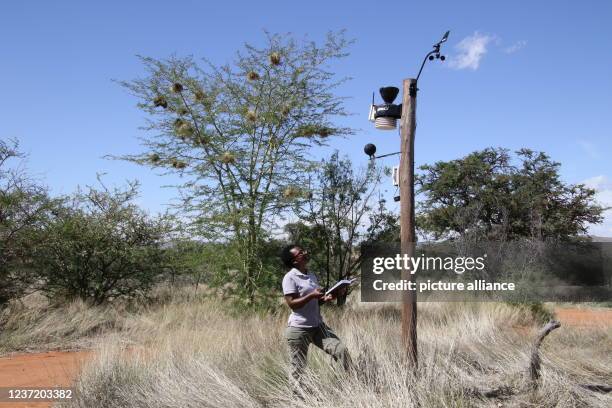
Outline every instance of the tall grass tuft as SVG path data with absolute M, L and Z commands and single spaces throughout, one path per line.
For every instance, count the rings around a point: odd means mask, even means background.
M 288 361 L 285 342 L 282 335 L 287 313 L 279 315 L 250 314 L 239 317 L 214 300 L 197 299 L 186 302 L 171 302 L 159 308 L 125 318 L 121 335 L 101 339 L 99 356 L 86 367 L 77 384 L 79 397 L 65 406 L 72 408 L 99 407 L 366 407 L 556 407 L 607 407 L 612 405 L 612 396 L 594 393 L 579 387 L 580 383 L 607 383 L 612 377 L 612 330 L 605 326 L 586 329 L 563 327 L 547 337 L 541 350 L 543 368 L 540 389 L 497 399 L 479 398 L 474 390 L 501 387 L 520 389 L 524 382 L 531 342 L 540 324 L 530 309 L 497 303 L 419 303 L 419 368 L 414 376 L 406 364 L 399 331 L 399 310 L 393 305 L 371 305 L 354 302 L 342 313 L 335 310 L 324 311 L 328 323 L 346 343 L 354 362 L 354 370 L 346 373 L 325 354 L 312 346 L 302 392 L 294 392 L 287 381 Z M 139 351 L 124 349 L 121 345 L 125 338 L 143 347 Z

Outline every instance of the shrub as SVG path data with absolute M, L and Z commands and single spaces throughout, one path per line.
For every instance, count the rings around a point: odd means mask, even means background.
M 164 217 L 152 218 L 132 203 L 137 191 L 137 185 L 133 182 L 126 190 L 90 189 L 85 193 L 78 193 L 62 208 L 56 212 L 45 229 L 45 240 L 34 249 L 34 264 L 42 282 L 41 289 L 51 297 L 79 298 L 98 304 L 119 297 L 132 297 L 146 293 L 165 270 L 164 241 L 170 226 Z

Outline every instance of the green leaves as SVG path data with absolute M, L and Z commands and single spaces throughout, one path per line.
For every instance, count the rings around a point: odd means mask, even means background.
M 337 132 L 337 129 L 323 125 L 308 124 L 308 125 L 299 126 L 295 131 L 295 135 L 299 137 L 304 137 L 308 138 L 317 136 L 323 138 L 329 137 L 330 136 Z
M 603 209 L 593 202 L 594 191 L 579 185 L 566 185 L 559 179 L 559 163 L 552 161 L 545 153 L 522 149 L 516 152 L 517 165 L 513 165 L 507 149 L 489 148 L 481 151 L 474 152 L 460 159 L 421 166 L 422 173 L 415 178 L 420 192 L 423 196 L 416 224 L 422 232 L 432 234 L 435 239 L 457 235 L 470 235 L 478 239 L 515 239 L 526 238 L 545 239 L 549 238 L 564 239 L 587 233 L 587 224 L 601 222 Z
M 310 194 L 306 200 L 296 200 L 296 215 L 302 222 L 290 225 L 287 230 L 293 240 L 310 249 L 314 263 L 321 269 L 328 272 L 325 280 L 337 279 L 355 272 L 361 261 L 358 254 L 357 245 L 378 235 L 382 227 L 383 218 L 376 218 L 376 212 L 372 206 L 375 192 L 380 182 L 381 173 L 374 165 L 362 170 L 355 170 L 351 161 L 347 158 L 340 158 L 337 150 L 330 158 L 321 162 L 316 169 L 316 178 L 309 184 Z M 364 226 L 370 219 L 370 228 L 366 230 Z
M 19 150 L 18 142 L 0 140 L 0 308 L 11 299 L 20 297 L 28 287 L 36 280 L 31 268 L 31 257 L 37 244 L 41 238 L 41 231 L 46 221 L 55 208 L 55 201 L 49 198 L 46 189 L 29 179 L 19 168 L 12 167 L 11 161 L 23 159 L 24 155 Z
M 333 119 L 346 115 L 342 98 L 335 95 L 333 90 L 345 80 L 339 79 L 327 68 L 334 60 L 344 57 L 349 43 L 341 34 L 331 33 L 323 45 L 307 41 L 299 42 L 288 36 L 267 34 L 267 44 L 261 48 L 246 44 L 230 64 L 219 65 L 209 61 L 200 64 L 190 57 L 165 59 L 141 58 L 147 73 L 143 78 L 121 83 L 140 100 L 139 106 L 148 116 L 149 136 L 143 140 L 143 153 L 119 157 L 140 164 L 182 174 L 180 211 L 193 221 L 193 227 L 203 235 L 221 240 L 238 240 L 245 248 L 240 252 L 245 284 L 257 287 L 262 265 L 258 249 L 265 231 L 273 229 L 275 222 L 287 214 L 292 204 L 302 194 L 294 194 L 292 186 L 304 186 L 308 178 L 306 170 L 312 162 L 311 147 L 325 143 L 330 137 L 351 134 L 351 129 L 334 126 Z
M 35 268 L 43 283 L 41 289 L 51 296 L 76 297 L 96 303 L 119 297 L 130 297 L 146 293 L 157 277 L 165 271 L 165 265 L 163 244 L 170 227 L 167 219 L 150 217 L 131 203 L 137 193 L 137 185 L 133 183 L 126 189 L 98 189 L 90 188 L 85 192 L 77 193 L 48 220 L 44 232 L 44 240 L 38 244 L 32 259 Z

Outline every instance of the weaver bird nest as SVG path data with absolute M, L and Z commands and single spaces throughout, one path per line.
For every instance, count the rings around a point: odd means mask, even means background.
M 165 109 L 169 106 L 168 105 L 166 98 L 163 96 L 157 96 L 153 101 L 154 106 L 157 107 L 161 107 Z
M 171 89 L 172 92 L 176 93 L 180 93 L 184 90 L 183 85 L 177 82 L 177 83 L 172 84 Z
M 173 167 L 176 169 L 183 169 L 186 167 L 186 163 L 177 159 L 173 159 L 171 163 L 172 167 Z
M 201 102 L 205 101 L 206 97 L 206 94 L 201 90 L 196 90 L 194 93 L 194 98 L 197 102 Z
M 226 164 L 235 163 L 236 159 L 235 155 L 234 155 L 230 152 L 224 152 L 221 156 L 219 160 L 223 163 Z
M 312 136 L 326 137 L 330 136 L 334 133 L 334 129 L 325 126 L 313 125 L 303 125 L 297 129 L 296 133 L 301 136 L 306 137 L 314 137 Z
M 299 188 L 292 186 L 288 186 L 283 192 L 283 196 L 285 199 L 289 199 L 296 198 L 300 196 L 301 196 L 301 191 Z
M 193 132 L 193 128 L 191 124 L 180 118 L 176 120 L 174 125 L 176 134 L 182 137 L 192 136 Z
M 274 53 L 270 54 L 269 59 L 271 64 L 276 66 L 280 65 L 281 61 L 280 54 L 276 52 L 272 52 Z
M 200 137 L 195 137 L 193 141 L 195 145 L 207 145 L 210 141 L 210 139 L 208 137 L 204 136 L 198 136 Z

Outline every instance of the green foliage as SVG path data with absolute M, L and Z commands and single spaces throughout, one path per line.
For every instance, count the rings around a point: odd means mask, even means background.
M 237 310 L 254 309 L 269 310 L 277 307 L 279 284 L 281 278 L 279 254 L 283 244 L 279 241 L 270 239 L 262 239 L 260 243 L 259 264 L 257 269 L 256 284 L 251 297 L 245 292 L 244 277 L 241 273 L 240 254 L 242 248 L 239 241 L 217 242 L 205 242 L 198 244 L 198 251 L 187 256 L 187 263 L 191 264 L 191 273 L 196 282 L 203 283 L 208 287 L 214 289 L 214 296 L 220 295 L 231 303 L 233 308 Z
M 378 213 L 375 205 L 377 188 L 380 184 L 381 172 L 371 161 L 364 171 L 355 171 L 351 161 L 347 158 L 341 159 L 337 151 L 327 160 L 323 160 L 316 170 L 316 178 L 309 183 L 311 193 L 308 199 L 298 203 L 295 210 L 300 222 L 288 225 L 286 229 L 292 241 L 298 243 L 309 250 L 313 266 L 323 273 L 321 277 L 325 285 L 331 285 L 337 280 L 356 273 L 362 261 L 357 245 L 372 239 L 380 233 L 385 218 L 380 216 L 385 204 L 379 199 Z M 371 221 L 368 229 L 363 227 L 367 219 Z
M 288 241 L 299 245 L 308 250 L 310 256 L 309 267 L 311 270 L 326 274 L 329 270 L 328 261 L 330 260 L 331 246 L 330 237 L 332 236 L 332 232 L 324 226 L 315 224 L 307 224 L 301 221 L 286 224 L 284 228 L 288 236 Z M 321 283 L 328 286 L 327 280 L 330 276 L 322 276 L 325 280 Z
M 400 243 L 400 231 L 399 214 L 389 211 L 386 206 L 386 202 L 384 199 L 380 199 L 378 203 L 378 208 L 370 214 L 369 225 L 367 231 L 368 238 L 363 244 Z
M 416 176 L 416 182 L 425 198 L 421 201 L 417 219 L 417 226 L 422 233 L 431 234 L 435 239 L 459 236 L 499 240 L 526 238 L 563 240 L 586 233 L 588 224 L 601 222 L 604 208 L 594 203 L 595 191 L 581 184 L 569 185 L 562 182 L 559 175 L 560 164 L 551 160 L 545 153 L 522 149 L 516 152 L 519 164 L 513 165 L 507 149 L 488 148 L 470 154 L 460 159 L 421 166 L 422 173 Z
M 167 220 L 161 217 L 153 219 L 131 202 L 137 194 L 137 185 L 132 182 L 126 190 L 89 187 L 86 192 L 78 192 L 54 213 L 45 228 L 45 239 L 33 250 L 33 263 L 42 281 L 40 289 L 49 296 L 57 298 L 79 298 L 97 304 L 120 297 L 130 298 L 145 293 L 164 271 L 166 263 L 163 246 L 169 227 Z
M 182 200 L 179 209 L 193 220 L 193 232 L 210 240 L 229 242 L 237 246 L 235 264 L 239 270 L 237 283 L 251 299 L 265 279 L 264 262 L 260 255 L 266 233 L 299 196 L 299 187 L 305 184 L 307 174 L 313 165 L 308 152 L 312 146 L 324 144 L 329 137 L 349 134 L 352 130 L 335 126 L 331 120 L 346 113 L 342 105 L 343 99 L 334 95 L 332 90 L 345 80 L 336 80 L 327 67 L 331 61 L 345 56 L 348 43 L 341 34 L 330 34 L 322 46 L 312 43 L 301 44 L 289 38 L 268 34 L 266 47 L 258 48 L 247 44 L 232 64 L 216 65 L 207 61 L 203 68 L 191 58 L 172 58 L 165 60 L 141 58 L 149 74 L 145 78 L 121 83 L 140 99 L 139 107 L 150 116 L 147 129 L 153 134 L 143 140 L 145 152 L 120 158 L 171 173 L 179 173 L 186 181 L 180 186 Z
M 551 320 L 555 319 L 555 314 L 550 310 L 541 302 L 524 303 L 514 302 L 508 302 L 509 305 L 515 307 L 520 310 L 526 311 L 529 316 L 534 320 L 539 323 L 544 324 Z
M 166 278 L 172 286 L 179 280 L 186 280 L 192 282 L 196 285 L 201 282 L 206 281 L 209 273 L 204 255 L 205 249 L 205 244 L 188 238 L 178 237 L 170 241 L 164 249 L 164 255 L 166 267 Z M 182 228 L 176 228 L 175 229 L 182 230 Z
M 7 142 L 0 140 L 0 307 L 9 300 L 21 296 L 27 289 L 33 280 L 29 264 L 32 248 L 37 242 L 39 236 L 38 232 L 47 217 L 52 206 L 52 202 L 48 197 L 45 189 L 30 180 L 16 167 L 9 167 L 10 162 L 25 157 L 19 152 L 18 143 L 14 141 Z

